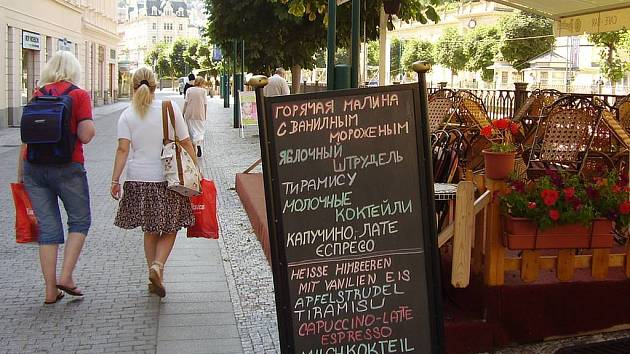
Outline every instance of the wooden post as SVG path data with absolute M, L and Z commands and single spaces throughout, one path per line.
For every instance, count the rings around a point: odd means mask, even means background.
M 474 243 L 472 259 L 472 270 L 475 274 L 479 274 L 482 272 L 484 261 L 483 257 L 484 251 L 484 244 L 487 219 L 487 208 L 475 215 L 475 228 Z M 485 184 L 483 184 L 483 177 L 481 180 L 481 184 L 477 183 L 473 177 L 473 182 L 477 188 L 478 194 L 479 196 L 485 192 Z
M 626 242 L 626 246 L 625 250 L 626 250 L 624 269 L 625 267 L 625 274 L 627 278 L 630 278 L 630 240 Z
M 527 89 L 528 83 L 524 82 L 518 82 L 514 83 L 515 88 L 514 109 L 512 116 L 517 113 L 520 108 L 525 102 L 527 99 Z
M 525 282 L 532 282 L 536 281 L 539 275 L 539 255 L 538 251 L 532 250 L 524 250 L 522 254 L 521 271 L 521 279 Z
M 558 280 L 563 281 L 569 281 L 573 279 L 575 270 L 575 249 L 563 249 L 559 251 L 557 261 L 557 268 L 556 272 Z
M 593 252 L 592 265 L 591 263 L 592 269 L 592 275 L 594 279 L 602 280 L 607 278 L 609 265 L 609 259 L 610 249 L 594 249 Z
M 470 181 L 463 181 L 458 184 L 456 198 L 456 205 L 453 245 L 453 254 L 451 282 L 454 287 L 461 288 L 467 287 L 470 281 L 471 248 L 474 235 L 474 184 Z
M 487 208 L 486 236 L 485 249 L 484 276 L 485 284 L 491 286 L 504 285 L 504 265 L 505 249 L 502 242 L 502 229 L 500 219 L 500 201 L 496 197 L 496 193 L 502 190 L 506 185 L 505 181 L 495 180 L 487 178 L 485 180 L 487 189 L 492 192 L 492 199 Z

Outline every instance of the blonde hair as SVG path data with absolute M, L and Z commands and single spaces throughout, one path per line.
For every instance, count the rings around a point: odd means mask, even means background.
M 141 117 L 145 116 L 154 98 L 154 93 L 156 86 L 156 81 L 155 76 L 151 69 L 146 67 L 142 67 L 135 71 L 132 77 L 133 91 L 132 104 L 134 108 Z
M 77 58 L 69 51 L 57 51 L 48 61 L 41 70 L 39 85 L 42 86 L 61 81 L 67 81 L 76 84 L 80 81 L 81 66 Z
M 206 81 L 203 77 L 199 76 L 195 78 L 195 81 L 194 86 L 201 87 L 205 87 L 206 85 Z

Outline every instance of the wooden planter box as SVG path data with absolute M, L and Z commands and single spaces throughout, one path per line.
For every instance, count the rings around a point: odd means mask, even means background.
M 531 219 L 525 218 L 517 218 L 507 215 L 502 215 L 503 227 L 503 234 L 504 246 L 512 250 L 555 249 L 592 248 L 611 248 L 613 244 L 613 221 L 603 218 L 594 219 L 591 227 L 586 227 L 580 224 L 559 225 L 543 230 L 539 230 L 536 225 Z

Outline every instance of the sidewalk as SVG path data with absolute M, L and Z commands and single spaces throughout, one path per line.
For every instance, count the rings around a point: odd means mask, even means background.
M 14 211 L 9 189 L 5 187 L 0 193 L 0 281 L 5 287 L 0 294 L 0 353 L 48 352 L 53 353 L 69 352 L 84 353 L 106 352 L 165 353 L 279 353 L 271 272 L 233 188 L 235 173 L 243 170 L 260 155 L 256 139 L 249 130 L 245 139 L 238 138 L 238 130 L 232 128 L 232 109 L 224 109 L 221 100 L 214 98 L 209 101 L 209 121 L 202 165 L 205 175 L 217 184 L 221 240 L 187 239 L 181 231 L 165 270 L 167 296 L 161 300 L 147 292 L 146 268 L 140 230 L 121 230 L 112 225 L 118 204 L 109 197 L 109 184 L 116 145 L 116 123 L 120 112 L 128 102 L 94 108 L 97 138 L 85 147 L 92 208 L 93 223 L 75 273 L 76 281 L 86 294 L 85 299 L 73 299 L 69 296 L 53 306 L 42 306 L 43 288 L 36 245 L 17 245 L 14 240 Z M 19 144 L 19 128 L 0 130 L 0 158 L 5 168 L 0 170 L 0 178 L 7 183 L 15 179 L 16 157 Z M 182 106 L 182 97 L 176 94 L 161 93 L 158 97 L 172 99 Z

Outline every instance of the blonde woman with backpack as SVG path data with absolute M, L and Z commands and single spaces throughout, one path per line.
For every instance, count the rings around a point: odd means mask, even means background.
M 59 155 L 47 150 L 49 144 L 22 144 L 18 165 L 18 181 L 23 181 L 30 198 L 39 227 L 39 257 L 46 288 L 44 304 L 53 304 L 59 301 L 66 293 L 73 296 L 83 296 L 83 292 L 77 287 L 73 278 L 73 273 L 91 224 L 89 189 L 84 162 L 83 145 L 89 143 L 95 135 L 95 128 L 92 118 L 91 99 L 88 92 L 76 86 L 79 81 L 81 69 L 79 61 L 69 51 L 59 51 L 53 55 L 43 68 L 40 76 L 39 87 L 33 95 L 34 99 L 24 109 L 27 116 L 30 104 L 40 104 L 37 98 L 41 96 L 66 96 L 70 98 L 71 106 L 68 134 L 61 135 L 70 138 L 66 145 L 66 154 Z M 64 256 L 60 278 L 57 280 L 56 268 L 59 245 L 65 243 Z M 68 234 L 65 240 L 58 199 L 62 200 L 67 216 Z M 23 137 L 30 140 L 28 134 L 42 129 L 22 130 Z M 50 97 L 40 103 L 51 102 Z M 23 117 L 23 123 L 28 122 L 28 117 Z M 44 117 L 37 117 L 41 122 Z
M 132 77 L 133 90 L 132 105 L 121 114 L 118 123 L 118 146 L 115 157 L 110 193 L 113 198 L 120 201 L 114 224 L 122 229 L 130 229 L 141 227 L 144 234 L 144 247 L 147 264 L 149 268 L 149 290 L 160 297 L 164 297 L 166 293 L 163 282 L 163 269 L 173 247 L 178 230 L 193 225 L 195 220 L 193 215 L 189 198 L 167 189 L 161 158 L 163 135 L 162 101 L 155 99 L 156 80 L 154 73 L 148 68 L 144 67 L 135 71 Z M 171 102 L 175 116 L 175 128 L 168 122 L 169 139 L 174 140 L 175 131 L 182 146 L 197 163 L 187 126 L 177 105 Z M 121 190 L 121 176 L 126 167 L 126 178 Z

